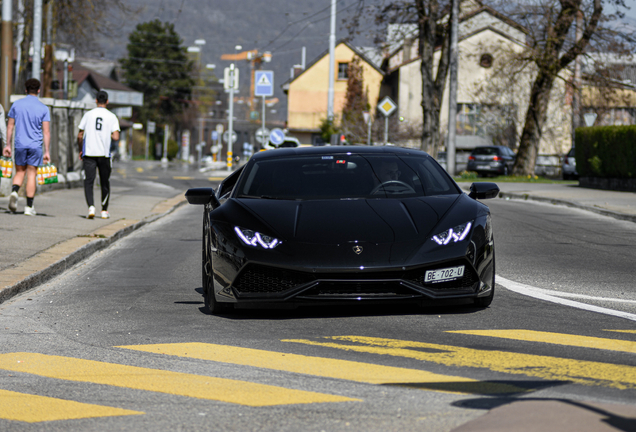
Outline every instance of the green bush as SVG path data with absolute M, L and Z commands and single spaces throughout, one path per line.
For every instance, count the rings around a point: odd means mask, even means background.
M 575 154 L 577 171 L 580 176 L 587 177 L 620 178 L 636 178 L 636 125 L 628 126 L 604 126 L 581 128 L 576 128 L 575 146 L 576 150 Z
M 168 158 L 172 160 L 173 159 L 175 158 L 179 150 L 179 146 L 177 142 L 173 139 L 169 139 L 167 144 L 168 154 Z

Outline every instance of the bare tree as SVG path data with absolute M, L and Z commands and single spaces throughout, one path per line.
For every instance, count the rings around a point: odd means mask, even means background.
M 527 50 L 524 54 L 529 62 L 533 63 L 536 68 L 536 72 L 530 93 L 528 106 L 521 135 L 517 157 L 513 170 L 514 175 L 533 175 L 544 126 L 546 122 L 551 91 L 560 73 L 572 63 L 588 46 L 596 31 L 603 12 L 602 0 L 591 0 L 591 4 L 580 0 L 544 0 L 529 6 L 521 6 L 514 15 L 529 22 L 527 26 L 531 31 Z M 578 37 L 572 37 L 577 14 L 582 14 L 584 26 Z
M 341 129 L 349 141 L 358 143 L 366 141 L 367 128 L 363 113 L 369 110 L 368 95 L 364 88 L 364 79 L 361 61 L 359 57 L 355 57 L 349 64 L 347 70 L 348 77 L 345 104 L 342 111 Z
M 358 0 L 357 8 L 359 12 L 355 18 L 350 21 L 349 26 L 352 33 L 356 32 L 360 27 L 360 23 L 364 21 L 361 17 L 367 14 L 372 15 L 380 29 L 386 29 L 388 24 L 399 24 L 412 25 L 416 29 L 410 37 L 416 38 L 419 56 L 421 57 L 422 96 L 421 104 L 423 117 L 421 132 L 420 148 L 435 156 L 441 143 L 440 120 L 440 113 L 445 83 L 447 78 L 449 61 L 448 55 L 449 41 L 449 36 L 448 26 L 442 21 L 450 9 L 447 1 L 429 0 Z M 435 51 L 441 47 L 439 62 L 434 62 Z

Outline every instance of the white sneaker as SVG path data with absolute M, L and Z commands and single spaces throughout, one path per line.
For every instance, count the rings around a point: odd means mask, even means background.
M 90 206 L 89 209 L 87 217 L 89 219 L 93 219 L 95 216 L 96 210 L 94 206 Z
M 110 217 L 109 212 L 107 211 L 102 211 L 101 214 L 101 218 L 104 219 L 109 219 Z
M 25 206 L 24 213 L 25 215 L 32 216 L 36 216 L 37 214 L 37 213 L 34 208 L 34 207 Z
M 17 209 L 18 195 L 18 193 L 14 191 L 10 194 L 10 198 L 8 207 L 11 212 L 15 213 Z

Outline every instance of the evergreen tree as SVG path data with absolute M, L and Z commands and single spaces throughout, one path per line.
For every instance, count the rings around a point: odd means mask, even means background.
M 175 117 L 183 112 L 189 102 L 194 82 L 191 76 L 193 68 L 193 63 L 187 59 L 186 48 L 182 46 L 182 38 L 175 32 L 173 24 L 156 20 L 148 22 L 139 24 L 129 37 L 129 42 L 127 46 L 128 56 L 120 60 L 122 65 L 127 85 L 144 94 L 144 106 L 138 111 L 137 121 L 145 122 L 149 120 L 164 123 L 170 123 L 174 122 Z

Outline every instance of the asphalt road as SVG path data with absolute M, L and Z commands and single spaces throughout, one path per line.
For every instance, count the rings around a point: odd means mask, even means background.
M 240 310 L 229 316 L 210 316 L 203 312 L 200 266 L 202 208 L 187 206 L 136 232 L 49 283 L 0 305 L 0 327 L 3 339 L 0 356 L 0 431 L 48 430 L 53 431 L 153 430 L 390 431 L 416 430 L 448 431 L 483 415 L 489 409 L 520 399 L 532 399 L 632 404 L 636 399 L 635 321 L 540 299 L 508 290 L 499 282 L 493 306 L 483 310 L 464 306 L 428 307 L 308 307 L 295 310 Z M 568 294 L 592 296 L 567 300 L 633 314 L 635 297 L 629 264 L 635 262 L 636 225 L 569 209 L 524 202 L 490 200 L 495 228 L 498 276 L 534 289 L 550 290 L 556 299 Z M 155 180 L 182 182 L 167 172 Z M 125 175 L 155 175 L 136 171 Z M 20 393 L 20 404 L 15 404 L 15 392 Z

